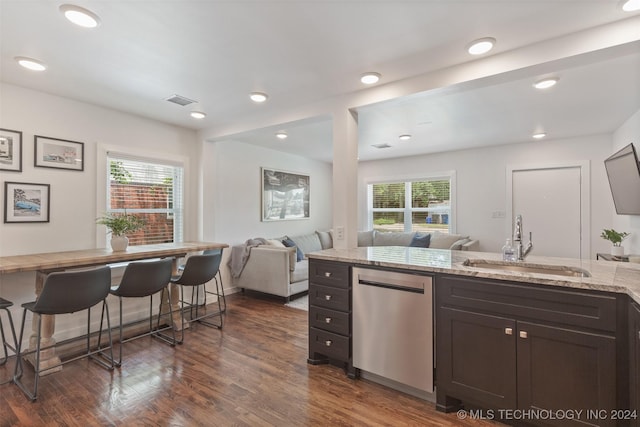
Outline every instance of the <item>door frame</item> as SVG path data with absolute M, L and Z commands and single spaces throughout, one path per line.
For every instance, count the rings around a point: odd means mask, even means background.
M 590 249 L 591 237 L 590 180 L 590 160 L 581 160 L 579 161 L 573 161 L 554 163 L 519 165 L 507 165 L 506 172 L 506 214 L 508 219 L 505 223 L 507 237 L 513 234 L 514 221 L 513 204 L 513 172 L 558 169 L 578 168 L 580 173 L 580 259 L 591 259 L 591 253 Z

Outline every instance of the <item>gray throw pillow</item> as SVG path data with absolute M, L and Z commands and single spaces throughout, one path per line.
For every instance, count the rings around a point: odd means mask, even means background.
M 304 259 L 304 253 L 296 245 L 290 238 L 286 238 L 282 240 L 282 243 L 287 247 L 297 248 L 296 249 L 296 254 L 297 256 L 295 260 L 300 261 Z
M 416 233 L 412 239 L 412 240 L 409 245 L 411 247 L 416 247 L 429 248 L 431 238 L 431 234 L 429 233 Z

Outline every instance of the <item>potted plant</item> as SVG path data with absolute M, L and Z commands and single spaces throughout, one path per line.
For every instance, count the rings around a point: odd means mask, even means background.
M 107 213 L 96 220 L 96 223 L 107 227 L 112 236 L 111 240 L 111 244 L 113 251 L 125 251 L 128 245 L 128 238 L 126 234 L 135 232 L 143 228 L 145 224 L 144 219 L 134 215 L 125 213 L 123 214 Z
M 620 243 L 631 233 L 623 232 L 618 232 L 613 229 L 604 229 L 601 234 L 601 237 L 611 242 L 612 244 L 611 254 L 614 256 L 624 256 L 624 248 Z

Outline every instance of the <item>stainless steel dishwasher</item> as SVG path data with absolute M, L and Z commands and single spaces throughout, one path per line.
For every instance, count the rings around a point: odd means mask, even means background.
M 354 267 L 352 271 L 353 315 L 353 365 L 361 370 L 429 393 L 433 393 L 433 319 L 432 278 L 428 276 L 401 273 L 365 268 Z

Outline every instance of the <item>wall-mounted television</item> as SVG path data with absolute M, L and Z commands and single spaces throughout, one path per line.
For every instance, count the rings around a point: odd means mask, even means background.
M 640 165 L 635 147 L 631 143 L 607 158 L 604 162 L 611 190 L 616 211 L 618 214 L 629 215 L 640 215 Z

